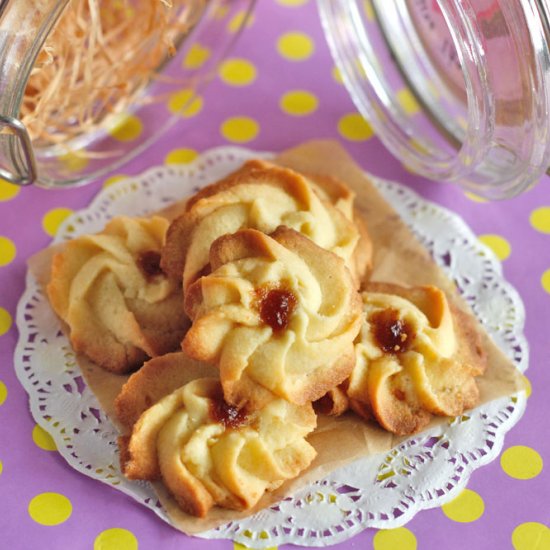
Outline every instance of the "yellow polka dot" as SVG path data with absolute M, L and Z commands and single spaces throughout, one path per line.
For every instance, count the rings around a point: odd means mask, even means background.
M 543 460 L 539 453 L 530 447 L 520 445 L 511 447 L 505 450 L 502 454 L 500 461 L 502 469 L 512 478 L 524 480 L 531 479 L 538 476 L 541 472 L 543 468 Z
M 547 269 L 543 274 L 541 278 L 541 283 L 543 288 L 546 292 L 550 294 L 550 269 Z
M 106 188 L 118 182 L 126 179 L 131 176 L 129 176 L 124 174 L 117 174 L 106 178 L 103 184 L 103 187 Z
M 0 337 L 8 332 L 12 325 L 12 318 L 9 312 L 5 308 L 0 307 Z
M 371 0 L 363 0 L 363 8 L 366 16 L 368 20 L 372 21 L 375 19 L 375 15 L 374 10 L 372 6 Z
M 11 200 L 19 194 L 21 187 L 6 181 L 0 178 L 0 202 L 5 201 Z
M 278 40 L 277 45 L 278 52 L 285 58 L 291 61 L 302 61 L 307 59 L 314 53 L 314 42 L 308 35 L 298 32 L 291 32 L 283 34 Z
M 363 141 L 373 137 L 373 130 L 365 119 L 358 113 L 350 113 L 341 117 L 338 123 L 338 131 L 343 137 L 351 141 Z
M 428 154 L 429 150 L 425 142 L 419 140 L 414 138 L 413 138 L 409 140 L 410 145 L 411 145 L 415 150 L 424 155 Z
M 550 529 L 543 524 L 536 522 L 528 522 L 519 525 L 515 528 L 512 534 L 512 543 L 515 550 L 550 550 Z
M 40 448 L 47 451 L 56 451 L 57 449 L 55 442 L 50 434 L 46 431 L 39 425 L 35 425 L 33 429 L 32 436 L 34 443 Z
M 339 67 L 334 66 L 332 70 L 332 76 L 335 81 L 339 84 L 343 84 L 343 78 L 341 72 L 338 68 Z
M 409 89 L 404 89 L 397 93 L 397 97 L 398 101 L 406 114 L 410 116 L 416 114 L 420 111 L 420 107 L 416 100 L 414 96 Z
M 474 202 L 480 203 L 484 203 L 488 202 L 488 200 L 480 196 L 470 192 L 464 192 L 465 196 L 469 199 Z
M 44 230 L 48 235 L 53 236 L 55 235 L 59 227 L 67 217 L 71 215 L 73 211 L 67 208 L 60 207 L 51 210 L 45 214 L 42 221 L 42 225 Z
M 227 26 L 227 30 L 232 33 L 239 31 L 243 26 L 244 23 L 246 27 L 250 27 L 254 21 L 254 17 L 250 14 L 245 24 L 245 19 L 248 13 L 244 10 L 237 13 L 229 22 Z
M 185 118 L 190 118 L 200 113 L 203 107 L 203 101 L 202 97 L 195 95 L 193 91 L 189 89 L 184 89 L 171 95 L 168 104 L 168 108 L 172 114 L 181 116 Z
M 14 242 L 10 239 L 6 237 L 0 236 L 0 267 L 5 266 L 11 263 L 14 259 L 16 255 L 17 250 Z
M 211 14 L 211 18 L 217 20 L 222 20 L 226 18 L 229 12 L 230 8 L 230 6 L 226 4 L 222 4 L 222 5 L 214 7 L 214 11 Z
M 0 462 L 0 474 L 2 474 L 3 470 L 3 464 L 1 460 Z
M 203 46 L 195 42 L 191 47 L 189 51 L 185 57 L 183 61 L 183 67 L 187 69 L 194 70 L 199 68 L 203 66 L 208 60 L 211 56 L 211 52 L 209 48 Z
M 5 386 L 4 382 L 0 381 L 0 405 L 2 405 L 5 401 L 7 397 L 8 393 L 6 385 Z
M 166 156 L 165 159 L 165 164 L 187 164 L 191 162 L 197 158 L 199 154 L 196 150 L 187 148 L 181 148 L 170 151 Z
M 120 528 L 111 528 L 100 533 L 96 538 L 94 542 L 93 550 L 138 550 L 138 541 L 134 534 L 128 530 Z
M 524 385 L 524 389 L 526 393 L 526 398 L 530 397 L 532 392 L 532 388 L 530 380 L 524 375 L 522 375 L 522 381 Z
M 223 62 L 219 71 L 221 79 L 226 83 L 233 86 L 245 86 L 251 84 L 256 79 L 257 73 L 256 67 L 249 60 L 233 58 L 235 59 L 229 59 Z
M 248 142 L 256 138 L 259 132 L 259 124 L 254 120 L 248 117 L 232 117 L 224 121 L 221 127 L 221 133 L 225 139 L 232 142 L 241 143 Z
M 284 6 L 291 7 L 298 7 L 303 5 L 307 3 L 308 0 L 277 0 L 278 3 Z
M 295 116 L 305 116 L 310 114 L 317 110 L 319 101 L 315 95 L 307 91 L 297 90 L 285 93 L 280 100 L 280 107 L 287 114 Z
M 416 550 L 417 546 L 417 541 L 415 536 L 408 528 L 394 528 L 396 529 L 380 530 L 375 534 L 373 541 L 374 550 L 392 550 L 396 549 L 403 550 Z
M 28 508 L 28 512 L 31 518 L 36 522 L 42 525 L 52 526 L 60 524 L 64 522 L 71 516 L 72 510 L 72 504 L 68 498 L 58 493 L 48 492 L 35 496 L 30 502 Z
M 143 132 L 143 123 L 136 115 L 120 114 L 115 117 L 112 122 L 112 125 L 109 130 L 109 134 L 115 139 L 122 142 L 127 142 L 137 140 Z
M 115 0 L 111 3 L 113 8 L 113 13 L 109 10 L 101 14 L 103 18 L 111 24 L 115 24 L 115 14 L 122 15 L 128 18 L 132 18 L 135 14 L 135 10 L 130 6 L 125 5 L 126 3 L 120 0 Z
M 489 247 L 501 261 L 506 260 L 510 256 L 511 252 L 511 247 L 508 241 L 502 237 L 498 235 L 490 234 L 485 235 L 481 235 L 479 239 L 482 243 Z
M 483 515 L 484 511 L 484 502 L 480 495 L 471 490 L 465 489 L 459 496 L 441 507 L 445 515 L 451 520 L 462 523 L 467 523 L 475 521 Z
M 89 163 L 89 159 L 85 151 L 69 151 L 59 157 L 61 162 L 66 169 L 72 172 L 78 172 L 86 168 Z
M 530 218 L 531 225 L 537 230 L 543 233 L 550 234 L 550 207 L 540 207 L 532 212 Z
M 435 99 L 439 99 L 441 96 L 440 83 L 427 79 L 426 82 L 427 89 L 432 97 Z M 467 120 L 463 117 L 459 115 L 454 117 L 456 122 L 464 129 L 468 128 L 467 127 Z
M 233 542 L 233 550 L 250 550 L 250 548 L 241 544 L 237 542 Z M 278 547 L 276 546 L 272 546 L 274 547 L 268 547 L 263 550 L 278 550 Z

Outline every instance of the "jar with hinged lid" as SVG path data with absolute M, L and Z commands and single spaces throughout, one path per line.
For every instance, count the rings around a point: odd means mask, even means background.
M 10 182 L 23 185 L 34 183 L 50 188 L 82 184 L 103 176 L 142 151 L 169 128 L 195 109 L 200 108 L 198 94 L 216 74 L 218 66 L 243 29 L 256 0 L 95 0 L 5 0 L 0 3 L 0 177 Z M 168 100 L 170 109 L 155 110 L 156 103 Z

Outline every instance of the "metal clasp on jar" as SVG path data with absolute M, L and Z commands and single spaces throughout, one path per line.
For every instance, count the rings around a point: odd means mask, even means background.
M 24 124 L 18 119 L 10 116 L 0 115 L 0 140 L 1 146 L 0 150 L 4 152 L 9 152 L 9 158 L 13 160 L 7 164 L 12 164 L 11 170 L 8 166 L 0 166 L 0 177 L 11 183 L 24 186 L 32 184 L 36 179 L 37 175 L 36 164 L 31 142 L 28 132 Z

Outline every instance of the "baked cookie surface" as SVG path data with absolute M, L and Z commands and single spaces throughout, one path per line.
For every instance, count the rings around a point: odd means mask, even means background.
M 268 234 L 272 232 L 281 224 L 297 231 L 310 238 L 319 246 L 335 253 L 346 261 L 358 282 L 369 268 L 372 252 L 368 233 L 363 225 L 358 226 L 354 221 L 353 203 L 354 194 L 342 184 L 330 178 L 310 179 L 291 170 L 264 161 L 252 160 L 228 177 L 201 190 L 188 201 L 185 213 L 171 224 L 162 256 L 162 265 L 171 278 L 183 281 L 184 292 L 201 275 L 209 270 L 209 247 L 219 237 L 246 228 L 256 229 Z
M 445 295 L 440 289 L 432 286 L 408 288 L 392 284 L 370 283 L 362 294 L 365 320 L 356 343 L 357 363 L 347 383 L 347 392 L 352 410 L 366 418 L 375 418 L 382 427 L 394 433 L 403 435 L 419 431 L 427 425 L 433 415 L 456 416 L 477 403 L 479 393 L 474 378 L 484 372 L 486 358 L 466 315 L 451 308 Z
M 134 426 L 130 436 L 120 439 L 122 470 L 128 478 L 152 480 L 160 478 L 184 511 L 203 518 L 213 505 L 239 510 L 252 508 L 266 491 L 273 490 L 286 480 L 294 478 L 311 463 L 317 453 L 305 438 L 316 427 L 316 418 L 311 405 L 297 406 L 280 399 L 273 400 L 260 411 L 250 412 L 230 406 L 224 401 L 220 381 L 214 378 L 201 378 L 188 383 L 145 411 Z
M 162 217 L 134 218 L 121 216 L 110 221 L 100 234 L 82 236 L 68 242 L 63 250 L 53 257 L 50 282 L 47 287 L 47 294 L 54 310 L 69 327 L 70 339 L 74 349 L 105 369 L 118 373 L 126 373 L 139 366 L 148 358 L 176 350 L 188 324 L 182 310 L 182 294 L 178 285 L 166 277 L 160 266 L 160 255 L 169 222 Z
M 184 385 L 191 380 L 206 377 L 218 377 L 218 372 L 213 366 L 196 361 L 187 356 L 184 352 L 178 351 L 155 357 L 146 362 L 139 370 L 133 373 L 122 387 L 114 402 L 116 418 L 126 431 L 130 430 L 144 412 L 161 399 Z
M 211 274 L 201 278 L 189 288 L 185 301 L 185 308 L 193 323 L 183 342 L 184 350 L 192 357 L 218 366 L 226 400 L 239 407 L 245 404 L 257 409 L 276 395 L 301 405 L 316 399 L 341 382 L 350 374 L 355 362 L 353 341 L 359 330 L 362 317 L 360 298 L 348 269 L 341 258 L 317 246 L 309 239 L 290 229 L 282 227 L 269 236 L 255 230 L 244 230 L 218 239 L 210 249 Z

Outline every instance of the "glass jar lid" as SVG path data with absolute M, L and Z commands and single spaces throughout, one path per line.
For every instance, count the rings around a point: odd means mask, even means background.
M 390 151 L 410 169 L 431 179 L 456 182 L 467 189 L 487 198 L 507 198 L 522 192 L 537 181 L 550 165 L 550 63 L 548 9 L 544 1 L 518 0 L 459 0 L 448 2 L 440 0 L 317 0 L 323 25 L 333 56 L 354 103 Z

